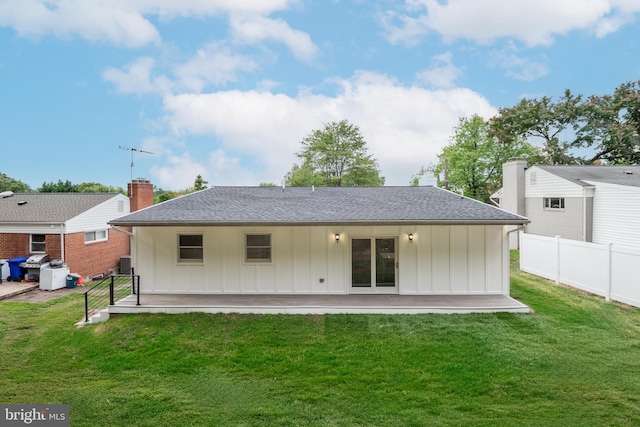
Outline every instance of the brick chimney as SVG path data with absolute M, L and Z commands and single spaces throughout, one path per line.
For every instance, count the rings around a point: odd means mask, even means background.
M 153 186 L 149 180 L 145 179 L 135 179 L 130 183 L 128 185 L 128 193 L 130 200 L 130 212 L 134 212 L 153 205 L 154 201 Z

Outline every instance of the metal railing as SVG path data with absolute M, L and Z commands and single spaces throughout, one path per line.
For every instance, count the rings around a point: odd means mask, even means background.
M 136 305 L 140 305 L 140 295 L 139 291 L 140 281 L 140 277 L 134 274 L 134 270 L 132 267 L 130 275 L 122 275 L 118 274 L 109 276 L 90 288 L 85 293 L 85 322 L 89 322 L 89 318 L 94 314 L 110 306 L 115 305 L 115 302 L 131 295 L 136 295 Z

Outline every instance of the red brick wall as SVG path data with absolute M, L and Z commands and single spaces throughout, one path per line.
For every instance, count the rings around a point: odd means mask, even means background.
M 76 233 L 65 235 L 65 261 L 71 272 L 78 273 L 84 277 L 89 278 L 101 274 L 107 275 L 110 269 L 115 269 L 117 273 L 121 256 L 130 255 L 130 241 L 128 235 L 109 229 L 107 241 L 94 242 L 85 244 L 84 239 L 84 233 Z
M 0 233 L 0 259 L 10 259 L 25 256 L 29 256 L 30 242 L 30 234 L 20 234 Z
M 120 263 L 120 256 L 130 255 L 130 241 L 128 235 L 109 229 L 107 241 L 84 244 L 84 232 L 65 235 L 65 262 L 71 271 L 79 274 L 87 278 L 100 274 L 108 275 L 109 269 L 116 268 L 116 273 Z M 0 259 L 10 259 L 25 256 L 30 256 L 30 234 L 17 234 L 1 233 L 0 238 Z M 62 258 L 61 251 L 60 234 L 46 234 L 45 249 L 51 260 Z

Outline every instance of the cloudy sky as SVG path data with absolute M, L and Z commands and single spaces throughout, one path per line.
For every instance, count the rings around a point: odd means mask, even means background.
M 421 166 L 429 164 L 448 141 L 460 117 L 478 114 L 487 118 L 525 97 L 560 96 L 566 88 L 585 95 L 610 93 L 623 82 L 640 79 L 640 0 L 379 0 L 0 0 L 0 171 L 37 189 L 44 181 L 96 182 L 125 188 L 131 176 L 151 179 L 158 187 L 178 190 L 192 185 L 198 173 L 212 185 L 257 185 L 262 182 L 280 183 L 295 161 L 303 137 L 328 122 L 345 119 L 358 126 L 389 185 L 406 185 Z M 131 152 L 119 146 L 146 150 L 154 154 L 133 152 L 134 168 L 130 168 Z

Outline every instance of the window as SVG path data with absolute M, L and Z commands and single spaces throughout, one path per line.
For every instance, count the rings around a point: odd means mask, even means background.
M 553 209 L 557 210 L 564 209 L 565 207 L 565 200 L 564 198 L 552 197 L 548 197 L 550 198 L 545 198 L 543 199 L 544 205 L 544 209 Z
M 35 252 L 42 252 L 42 253 L 46 252 L 45 245 L 45 235 L 43 234 L 31 234 L 30 239 L 30 252 L 34 253 Z
M 178 262 L 197 262 L 199 263 L 203 262 L 203 236 L 200 234 L 185 234 L 178 236 Z
M 245 234 L 245 262 L 271 262 L 271 234 Z
M 90 243 L 107 240 L 108 236 L 107 234 L 107 230 L 96 230 L 98 231 L 85 232 L 85 243 Z

